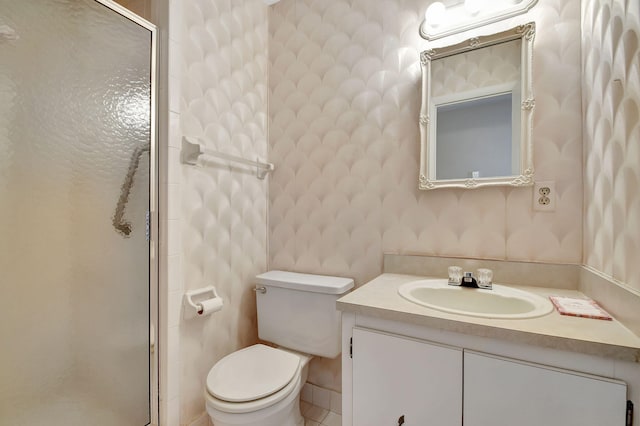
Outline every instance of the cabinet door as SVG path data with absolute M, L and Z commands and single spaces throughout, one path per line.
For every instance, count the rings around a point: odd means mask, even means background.
M 353 332 L 353 426 L 395 426 L 401 424 L 408 426 L 460 426 L 462 407 L 462 354 L 461 350 L 424 342 L 356 328 Z
M 626 386 L 623 382 L 501 358 L 469 352 L 464 353 L 464 426 L 562 426 L 569 425 L 592 426 L 625 426 Z

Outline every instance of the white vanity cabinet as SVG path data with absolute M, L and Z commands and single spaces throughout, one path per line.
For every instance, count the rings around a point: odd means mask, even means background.
M 416 425 L 461 426 L 462 398 L 462 350 L 362 329 L 353 328 L 353 341 L 358 350 L 353 353 L 353 425 L 360 426 L 387 425 L 391 426 L 403 424 L 407 426 Z
M 620 381 L 572 372 L 519 361 L 465 351 L 464 356 L 464 401 L 463 406 L 465 426 L 537 426 L 542 425 L 625 426 L 626 397 L 627 385 Z
M 407 426 L 452 426 L 563 426 L 567 425 L 594 426 L 626 426 L 627 385 L 621 380 L 609 379 L 604 376 L 615 376 L 613 364 L 605 359 L 578 356 L 565 352 L 427 328 L 343 312 L 343 426 L 391 426 L 403 424 Z

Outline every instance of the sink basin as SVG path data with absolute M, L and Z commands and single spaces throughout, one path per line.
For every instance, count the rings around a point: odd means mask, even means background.
M 446 279 L 425 279 L 405 283 L 398 288 L 398 294 L 409 301 L 430 308 L 450 313 L 477 317 L 497 319 L 520 319 L 540 317 L 550 313 L 553 309 L 551 302 L 545 298 L 526 291 L 494 284 L 492 290 L 488 290 L 455 286 L 449 286 Z

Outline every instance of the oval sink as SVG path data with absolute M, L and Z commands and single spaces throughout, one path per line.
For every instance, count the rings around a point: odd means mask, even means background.
M 540 317 L 549 313 L 554 309 L 550 301 L 543 297 L 521 290 L 494 284 L 492 290 L 488 290 L 447 285 L 447 279 L 424 279 L 403 284 L 398 289 L 399 295 L 411 302 L 431 308 L 450 313 L 486 318 L 501 319 L 520 319 Z

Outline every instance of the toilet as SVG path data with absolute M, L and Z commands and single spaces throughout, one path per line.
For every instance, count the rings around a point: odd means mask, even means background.
M 299 406 L 300 392 L 307 378 L 308 365 L 313 356 L 336 358 L 341 352 L 340 325 L 340 314 L 336 309 L 336 300 L 355 286 L 352 279 L 281 271 L 270 271 L 256 276 L 256 297 L 259 338 L 277 347 L 258 344 L 237 351 L 223 358 L 212 367 L 207 376 L 205 395 L 207 412 L 215 426 L 243 425 L 248 426 L 300 426 L 304 423 Z

